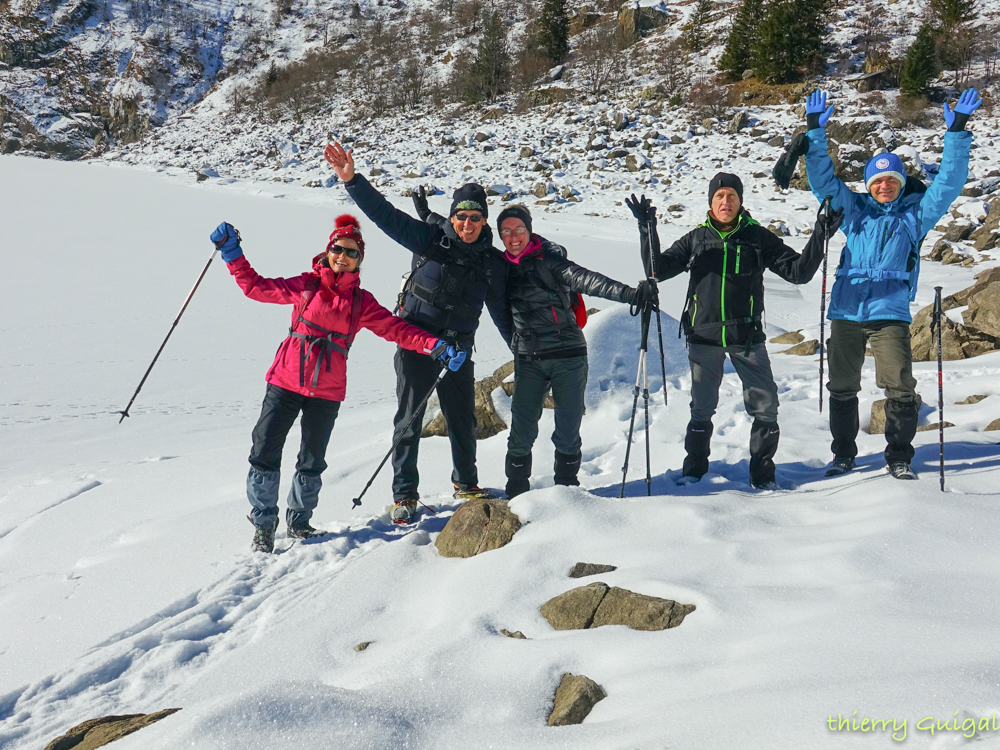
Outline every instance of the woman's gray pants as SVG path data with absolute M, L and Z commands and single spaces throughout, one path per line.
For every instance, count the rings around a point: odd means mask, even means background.
M 584 410 L 584 397 L 588 374 L 588 360 L 586 355 L 557 359 L 531 360 L 519 357 L 515 361 L 515 384 L 511 407 L 512 421 L 508 444 L 508 454 L 514 456 L 528 456 L 538 435 L 538 423 L 542 413 L 544 398 L 551 385 L 554 404 L 555 429 L 551 438 L 557 452 L 569 456 L 575 456 L 581 449 L 580 427 Z

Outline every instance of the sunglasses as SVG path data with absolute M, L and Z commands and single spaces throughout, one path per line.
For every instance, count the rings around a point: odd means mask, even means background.
M 526 227 L 518 227 L 513 230 L 507 229 L 503 229 L 500 233 L 502 237 L 507 238 L 513 235 L 521 236 L 527 233 Z
M 337 245 L 333 245 L 328 248 L 328 253 L 337 254 L 345 254 L 352 259 L 357 259 L 362 255 L 359 249 L 349 248 Z
M 484 221 L 484 216 L 481 214 L 474 214 L 456 213 L 455 218 L 460 222 L 470 221 L 476 224 L 480 223 Z

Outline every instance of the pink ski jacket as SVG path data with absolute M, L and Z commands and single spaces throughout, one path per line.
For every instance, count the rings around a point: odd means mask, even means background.
M 260 302 L 295 305 L 289 335 L 278 348 L 275 359 L 266 376 L 267 383 L 307 396 L 343 402 L 346 391 L 346 356 L 344 352 L 354 303 L 355 289 L 359 287 L 359 273 L 335 273 L 323 263 L 325 252 L 313 258 L 313 271 L 291 278 L 267 278 L 259 276 L 243 255 L 226 265 L 247 297 Z M 366 328 L 382 338 L 397 343 L 403 348 L 428 354 L 438 339 L 394 316 L 367 291 L 361 290 L 359 328 Z

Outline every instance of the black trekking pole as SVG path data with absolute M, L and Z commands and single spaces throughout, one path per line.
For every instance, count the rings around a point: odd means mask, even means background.
M 641 382 L 644 399 L 646 432 L 646 473 L 647 495 L 651 495 L 651 481 L 649 431 L 649 397 L 647 372 L 648 352 L 648 337 L 651 315 L 651 307 L 641 309 L 641 332 L 639 361 L 634 392 L 634 397 L 625 460 L 623 467 L 623 478 L 619 497 L 623 499 L 631 447 Z
M 943 493 L 945 489 L 944 446 L 943 391 L 942 344 L 943 320 L 942 298 L 941 300 L 942 287 L 938 286 L 935 289 L 935 297 L 933 309 L 931 326 L 932 330 L 936 327 L 937 333 L 937 359 L 938 393 L 939 431 L 939 456 L 940 478 L 940 488 Z
M 668 405 L 667 383 L 666 380 L 661 315 L 658 298 L 658 293 L 657 282 L 655 278 L 655 270 L 654 259 L 659 255 L 658 236 L 657 234 L 657 245 L 656 252 L 654 255 L 652 223 L 647 215 L 647 231 L 649 250 L 649 270 L 647 278 L 653 285 L 657 293 L 654 303 L 656 312 L 661 366 L 661 373 L 663 385 L 664 402 L 665 406 Z
M 824 230 L 824 252 L 822 266 L 822 281 L 819 348 L 820 353 L 819 366 L 819 412 L 823 413 L 823 404 L 825 338 L 825 314 L 827 287 L 827 275 L 829 240 L 829 233 L 825 225 Z M 826 196 L 821 207 L 821 213 L 828 221 L 832 215 L 831 196 Z
M 398 445 L 404 435 L 418 414 L 421 413 L 422 409 L 443 379 L 449 371 L 448 366 L 442 366 L 441 370 L 428 392 L 414 410 L 409 419 L 399 432 L 397 437 L 393 442 L 391 447 L 358 497 L 353 499 L 352 509 L 362 504 L 361 499 L 370 487 L 384 465 Z M 421 505 L 436 513 L 434 509 L 421 502 Z
M 129 411 L 138 394 L 143 386 L 157 360 L 187 307 L 195 292 L 200 284 L 219 249 L 217 247 L 213 252 L 194 285 L 188 294 L 179 312 L 173 322 L 166 336 L 126 407 L 123 411 L 117 412 L 122 415 L 119 422 L 120 425 L 125 418 L 130 416 Z

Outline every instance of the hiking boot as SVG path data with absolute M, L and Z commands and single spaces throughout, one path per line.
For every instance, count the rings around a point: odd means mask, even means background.
M 684 486 L 697 483 L 701 480 L 702 476 L 696 476 L 688 474 L 683 474 L 676 480 L 675 484 L 678 486 Z
M 555 451 L 554 474 L 554 482 L 556 485 L 571 486 L 579 486 L 578 473 L 581 464 L 582 456 L 582 451 L 575 454 L 565 454 Z
M 855 467 L 855 459 L 852 457 L 847 457 L 843 458 L 835 458 L 827 468 L 824 476 L 829 477 L 842 475 L 852 471 Z
M 272 553 L 274 548 L 275 527 L 256 527 L 252 543 L 252 550 L 255 552 Z
M 782 488 L 773 480 L 764 480 L 766 481 L 759 482 L 751 481 L 751 486 L 755 489 L 763 491 L 776 491 Z
M 505 460 L 505 470 L 507 481 L 505 490 L 508 499 L 512 499 L 518 495 L 529 491 L 532 462 L 532 455 L 517 456 L 507 453 Z
M 682 471 L 682 478 L 687 478 L 684 483 L 691 483 L 700 480 L 709 470 L 710 443 L 713 432 L 713 426 L 711 422 L 698 422 L 691 420 L 686 427 L 685 446 L 686 455 L 683 462 Z
M 288 538 L 302 540 L 309 539 L 315 537 L 322 536 L 327 533 L 316 529 L 307 523 L 303 525 L 293 526 L 287 527 L 287 534 Z
M 456 499 L 468 500 L 471 499 L 483 499 L 487 500 L 498 499 L 496 495 L 489 490 L 481 488 L 477 486 L 473 486 L 463 490 L 456 485 L 454 485 L 455 490 L 452 496 Z
M 397 501 L 392 508 L 390 516 L 393 523 L 399 525 L 409 524 L 417 512 L 417 502 L 414 498 L 405 500 Z
M 887 469 L 894 478 L 902 480 L 916 480 L 918 477 L 912 470 L 909 463 L 904 461 L 898 461 L 887 464 Z

